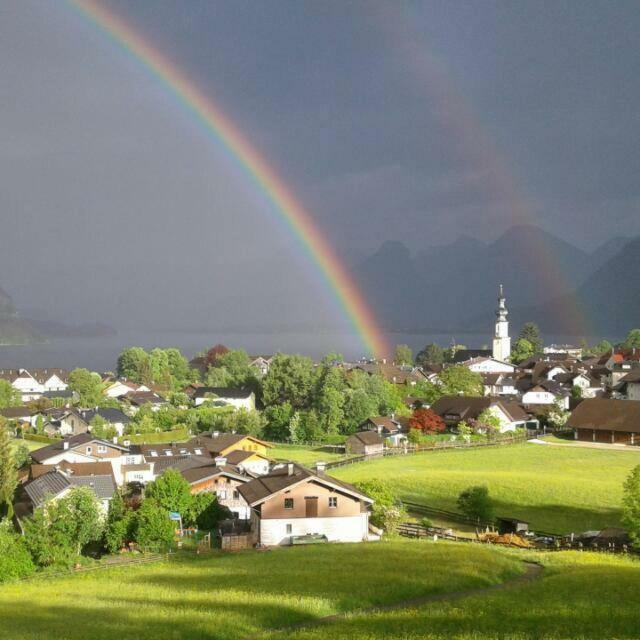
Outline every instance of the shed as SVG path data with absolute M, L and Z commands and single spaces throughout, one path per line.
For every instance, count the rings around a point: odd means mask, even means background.
M 351 435 L 346 441 L 346 448 L 347 452 L 360 455 L 368 455 L 381 454 L 384 449 L 384 441 L 379 433 L 372 431 L 362 431 Z

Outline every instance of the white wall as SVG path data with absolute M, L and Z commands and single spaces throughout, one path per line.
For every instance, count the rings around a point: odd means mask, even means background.
M 368 531 L 368 513 L 363 513 L 356 516 L 321 518 L 262 519 L 260 521 L 260 542 L 267 546 L 286 545 L 290 544 L 290 537 L 309 534 L 325 534 L 330 542 L 360 542 L 367 539 Z M 287 534 L 287 524 L 291 524 L 292 532 Z

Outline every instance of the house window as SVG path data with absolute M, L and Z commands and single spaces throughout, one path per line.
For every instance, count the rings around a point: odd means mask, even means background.
M 91 446 L 87 446 L 86 448 L 86 452 L 88 455 L 92 454 L 92 448 Z
M 196 449 L 195 448 L 194 453 L 197 455 L 202 455 L 202 449 Z
M 239 491 L 235 490 L 233 492 L 233 498 L 234 500 L 238 500 L 240 497 Z
M 329 504 L 329 508 L 337 508 L 338 500 L 338 498 L 336 497 L 330 497 L 328 498 Z
M 286 524 L 286 534 L 288 535 L 292 534 L 292 524 Z
M 107 452 L 107 447 L 104 445 L 98 445 L 97 452 L 103 454 Z
M 285 498 L 284 501 L 284 508 L 287 509 L 293 509 L 294 507 L 294 499 L 292 498 Z
M 226 490 L 219 490 L 217 493 L 219 499 L 221 500 L 225 500 L 227 495 L 227 494 Z

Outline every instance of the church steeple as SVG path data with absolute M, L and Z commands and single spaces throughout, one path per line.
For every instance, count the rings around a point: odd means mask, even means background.
M 499 286 L 498 305 L 496 309 L 496 319 L 494 336 L 493 341 L 493 357 L 498 360 L 504 361 L 508 361 L 510 356 L 511 342 L 509 335 L 509 327 L 507 318 L 508 314 L 503 286 L 501 283 Z

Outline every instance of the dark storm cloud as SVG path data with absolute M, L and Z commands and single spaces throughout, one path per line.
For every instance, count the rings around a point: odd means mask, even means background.
M 640 233 L 638 79 L 640 56 L 636 43 L 640 14 L 632 2 L 422 2 L 412 3 L 168 0 L 113 1 L 107 2 L 185 69 L 227 112 L 306 203 L 321 226 L 350 262 L 386 239 L 400 239 L 414 249 L 452 240 L 461 233 L 493 238 L 513 221 L 513 199 L 496 185 L 510 183 L 542 227 L 588 247 L 619 233 Z M 24 306 L 47 307 L 53 315 L 136 323 L 160 317 L 165 324 L 243 321 L 267 312 L 276 320 L 294 322 L 333 313 L 327 294 L 266 202 L 228 157 L 144 69 L 64 4 L 9 0 L 0 6 L 0 75 L 3 97 L 0 103 L 0 207 L 4 227 L 0 239 L 0 283 Z M 472 117 L 468 122 L 450 122 L 447 98 L 457 94 Z M 422 56 L 428 56 L 451 89 L 449 94 L 424 71 Z M 486 163 L 487 151 L 478 152 L 484 136 L 498 161 Z M 497 165 L 508 175 L 495 176 Z

